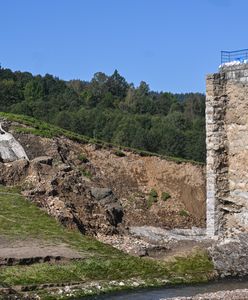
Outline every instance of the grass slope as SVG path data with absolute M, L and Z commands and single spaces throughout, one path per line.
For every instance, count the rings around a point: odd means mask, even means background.
M 96 144 L 101 147 L 110 148 L 116 148 L 118 152 L 119 149 L 124 150 L 131 151 L 138 154 L 142 156 L 155 156 L 178 163 L 188 162 L 199 165 L 204 165 L 204 163 L 191 160 L 187 160 L 182 158 L 166 156 L 159 155 L 159 154 L 141 150 L 131 148 L 113 144 L 96 139 L 93 139 L 61 128 L 27 116 L 11 114 L 11 113 L 0 112 L 0 117 L 7 119 L 11 121 L 18 122 L 27 126 L 28 127 L 23 127 L 16 125 L 15 127 L 15 131 L 21 133 L 29 133 L 40 136 L 50 138 L 61 136 L 63 136 L 81 143 L 89 143 Z
M 65 243 L 83 253 L 86 259 L 62 264 L 51 264 L 47 263 L 30 265 L 26 266 L 25 265 L 6 267 L 0 267 L 0 286 L 32 285 L 36 285 L 54 283 L 60 283 L 82 282 L 89 285 L 93 281 L 105 282 L 105 291 L 114 290 L 108 287 L 108 282 L 112 280 L 142 280 L 144 286 L 158 285 L 164 282 L 175 283 L 183 283 L 202 282 L 207 280 L 212 276 L 213 266 L 206 253 L 200 252 L 195 252 L 189 257 L 174 258 L 176 260 L 169 262 L 160 262 L 148 259 L 133 257 L 123 253 L 116 249 L 101 243 L 90 237 L 84 236 L 75 231 L 71 231 L 63 227 L 51 217 L 20 195 L 17 188 L 9 188 L 0 186 L 0 238 L 15 240 L 39 239 L 56 245 L 56 243 Z M 57 299 L 52 296 L 40 291 L 42 295 L 42 299 Z M 120 288 L 130 288 L 131 284 L 126 284 Z M 84 290 L 78 294 L 84 295 L 89 293 Z M 96 292 L 91 289 L 90 293 L 97 293 Z

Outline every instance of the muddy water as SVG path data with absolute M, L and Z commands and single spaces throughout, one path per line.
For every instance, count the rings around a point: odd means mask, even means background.
M 225 290 L 231 290 L 248 288 L 248 277 L 240 279 L 227 279 L 209 283 L 190 286 L 184 286 L 170 287 L 155 289 L 146 289 L 129 292 L 125 292 L 92 297 L 86 299 L 105 300 L 159 300 L 162 298 L 168 298 L 180 296 L 193 296 L 197 294 L 205 293 L 214 292 Z

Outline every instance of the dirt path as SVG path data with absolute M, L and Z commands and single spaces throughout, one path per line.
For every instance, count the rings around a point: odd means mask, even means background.
M 27 240 L 21 241 L 23 240 L 14 241 L 0 236 L 0 266 L 7 265 L 27 264 L 47 262 L 54 262 L 75 260 L 84 259 L 83 255 L 75 250 L 70 248 L 65 244 L 49 244 L 45 241 Z

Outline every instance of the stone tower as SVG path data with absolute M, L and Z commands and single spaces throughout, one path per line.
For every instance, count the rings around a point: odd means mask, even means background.
M 248 231 L 248 63 L 240 63 L 232 64 L 228 64 L 220 67 L 219 73 L 208 75 L 206 81 L 206 133 L 207 155 L 207 235 L 212 236 L 218 235 L 224 233 L 228 230 L 236 232 L 244 232 Z

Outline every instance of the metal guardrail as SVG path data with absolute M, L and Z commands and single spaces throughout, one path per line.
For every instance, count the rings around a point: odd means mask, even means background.
M 234 61 L 238 61 L 243 62 L 246 60 L 248 60 L 248 49 L 241 49 L 243 50 L 229 51 L 221 51 L 221 64 L 222 64 Z

